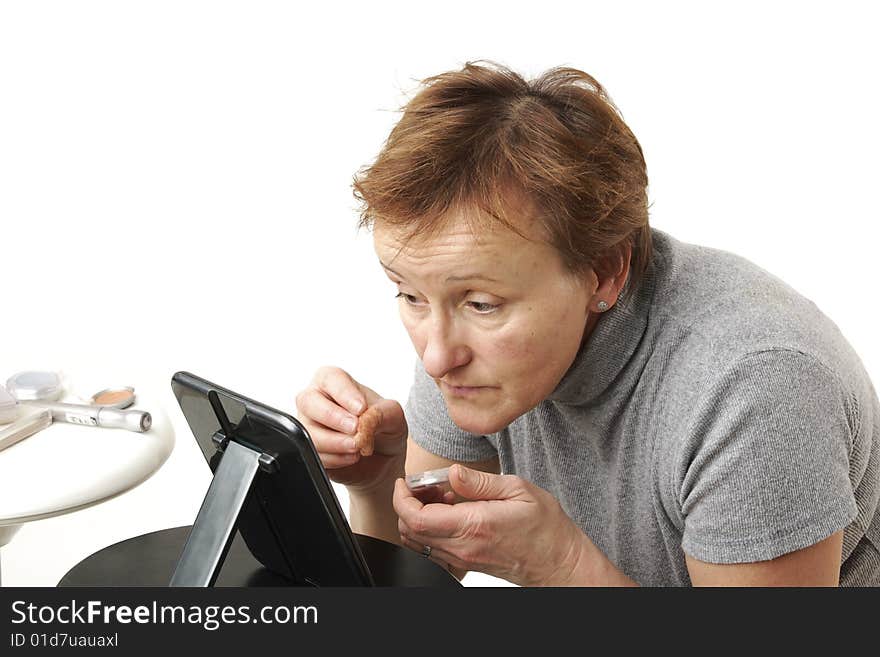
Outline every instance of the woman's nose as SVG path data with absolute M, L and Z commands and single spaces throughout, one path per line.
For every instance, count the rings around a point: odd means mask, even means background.
M 449 323 L 433 321 L 426 337 L 425 347 L 422 356 L 422 361 L 427 374 L 433 378 L 442 378 L 449 371 L 465 365 L 470 359 L 470 350 L 461 339 L 455 336 Z

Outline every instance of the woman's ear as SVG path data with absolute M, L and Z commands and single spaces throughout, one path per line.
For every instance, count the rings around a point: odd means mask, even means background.
M 590 303 L 590 310 L 594 312 L 604 312 L 611 308 L 617 301 L 627 279 L 631 260 L 632 248 L 628 245 L 623 252 L 619 252 L 613 256 L 611 261 L 606 261 L 605 266 L 596 271 L 598 285 Z

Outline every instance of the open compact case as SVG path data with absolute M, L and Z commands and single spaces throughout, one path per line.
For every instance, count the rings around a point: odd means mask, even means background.
M 133 404 L 135 400 L 135 393 L 133 387 L 125 387 L 121 388 L 107 388 L 96 393 L 89 398 L 89 403 L 96 406 L 103 406 L 111 408 L 122 409 L 127 408 Z

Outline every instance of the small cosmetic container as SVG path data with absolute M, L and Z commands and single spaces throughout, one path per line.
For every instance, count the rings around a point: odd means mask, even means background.
M 121 409 L 127 408 L 133 404 L 135 400 L 135 392 L 133 387 L 123 387 L 119 388 L 110 388 L 97 392 L 90 398 L 89 402 L 93 405 Z
M 57 401 L 62 396 L 64 389 L 60 376 L 56 372 L 24 371 L 14 375 L 7 380 L 6 387 L 10 393 L 19 401 L 28 400 Z

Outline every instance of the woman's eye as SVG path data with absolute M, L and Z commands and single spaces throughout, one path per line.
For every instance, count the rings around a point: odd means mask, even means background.
M 488 314 L 495 311 L 499 307 L 496 305 L 484 302 L 479 302 L 473 301 L 468 303 L 477 313 L 482 314 Z
M 500 306 L 484 302 L 470 301 L 466 303 L 478 314 L 490 314 L 498 309 L 498 307 Z M 401 298 L 409 305 L 417 307 L 423 306 L 425 304 L 419 302 L 418 298 L 416 296 L 402 292 L 398 292 L 395 296 L 395 298 Z
M 412 295 L 401 292 L 397 293 L 394 298 L 403 298 L 408 304 L 413 305 L 418 305 L 416 297 Z

